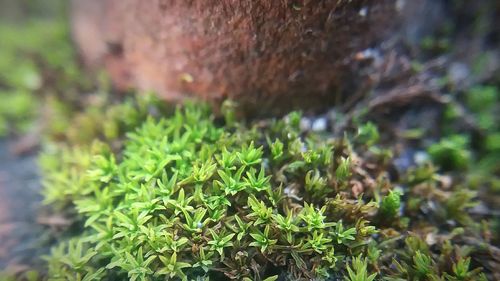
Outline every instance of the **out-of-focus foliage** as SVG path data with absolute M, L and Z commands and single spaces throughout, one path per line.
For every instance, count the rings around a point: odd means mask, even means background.
M 38 120 L 37 126 L 41 126 L 41 116 L 43 112 L 42 100 L 50 96 L 60 99 L 70 97 L 75 98 L 77 89 L 84 84 L 85 77 L 81 75 L 81 71 L 75 59 L 74 49 L 70 42 L 68 25 L 64 18 L 54 15 L 55 11 L 46 11 L 33 2 L 40 1 L 32 1 L 23 5 L 17 4 L 10 7 L 7 3 L 0 6 L 3 10 L 29 14 L 29 18 L 18 19 L 14 18 L 9 21 L 3 19 L 0 23 L 0 100 L 0 137 L 12 133 L 22 134 L 33 128 Z

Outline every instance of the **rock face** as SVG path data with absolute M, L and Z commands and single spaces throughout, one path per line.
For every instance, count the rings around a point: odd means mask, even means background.
M 85 62 L 92 67 L 105 65 L 116 86 L 121 89 L 132 88 L 155 91 L 168 100 L 179 100 L 187 97 L 194 96 L 217 102 L 226 97 L 230 97 L 244 104 L 247 111 L 270 114 L 277 110 L 295 108 L 316 108 L 331 104 L 363 84 L 357 74 L 356 54 L 377 44 L 387 33 L 395 19 L 396 0 L 212 0 L 73 0 L 73 35 Z

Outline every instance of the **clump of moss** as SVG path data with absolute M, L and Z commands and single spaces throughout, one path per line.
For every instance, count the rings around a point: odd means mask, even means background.
M 277 121 L 265 128 L 245 128 L 238 124 L 225 128 L 216 125 L 207 108 L 200 106 L 189 106 L 176 111 L 172 118 L 148 119 L 135 131 L 128 134 L 123 150 L 116 154 L 105 144 L 97 142 L 91 147 L 77 149 L 67 153 L 66 162 L 53 162 L 51 167 L 45 160 L 47 170 L 46 197 L 49 202 L 74 204 L 84 222 L 86 230 L 79 238 L 55 252 L 50 260 L 49 274 L 54 277 L 64 278 L 92 275 L 148 280 L 163 276 L 183 279 L 222 274 L 235 279 L 268 277 L 285 272 L 292 278 L 327 278 L 334 268 L 342 267 L 337 261 L 349 258 L 350 252 L 361 253 L 376 229 L 369 224 L 369 216 L 378 209 L 376 203 L 362 200 L 350 203 L 354 199 L 346 183 L 357 175 L 353 173 L 348 148 L 339 144 L 336 155 L 329 143 L 320 141 L 313 136 L 302 138 L 295 119 L 300 117 L 292 114 L 287 122 Z M 60 262 L 62 251 L 74 251 L 77 258 L 69 263 Z M 346 203 L 348 208 L 338 211 Z M 87 247 L 97 250 L 83 251 Z M 103 266 L 110 270 L 99 270 Z M 355 217 L 349 210 L 356 211 Z
M 462 170 L 466 168 L 469 164 L 471 160 L 470 152 L 468 148 L 469 142 L 468 138 L 463 135 L 451 135 L 453 136 L 444 137 L 441 141 L 430 146 L 428 149 L 429 154 L 433 160 L 433 162 L 437 164 L 441 167 L 446 170 Z
M 461 184 L 464 190 L 471 189 L 477 194 L 490 219 L 484 222 L 491 233 L 490 240 L 494 243 L 499 243 L 500 218 L 498 214 L 498 201 L 500 197 L 500 156 L 499 140 L 500 132 L 500 88 L 494 84 L 486 84 L 482 85 L 476 85 L 456 95 L 456 99 L 459 103 L 449 105 L 445 110 L 444 121 L 446 133 L 443 137 L 444 141 L 459 138 L 463 140 L 459 146 L 455 145 L 455 155 L 469 155 L 462 159 L 468 161 L 459 161 L 465 164 L 461 172 L 454 177 Z M 463 126 L 464 118 L 467 122 L 467 126 Z M 470 127 L 465 131 L 463 127 Z
M 439 280 L 477 280 L 484 277 L 480 269 L 467 258 L 475 252 L 460 243 L 466 237 L 487 243 L 468 213 L 469 208 L 474 205 L 475 193 L 463 186 L 445 187 L 432 163 L 416 167 L 398 180 L 389 180 L 391 153 L 378 145 L 379 134 L 375 124 L 362 125 L 358 132 L 340 137 L 300 130 L 301 114 L 294 112 L 282 119 L 265 120 L 249 125 L 236 121 L 229 105 L 224 107 L 225 118 L 216 119 L 206 106 L 198 104 L 182 106 L 172 111 L 148 100 L 115 105 L 108 110 L 89 111 L 80 118 L 101 118 L 110 124 L 88 130 L 92 144 L 72 137 L 65 140 L 72 145 L 48 146 L 41 160 L 45 178 L 45 202 L 58 207 L 79 226 L 71 239 L 60 243 L 47 258 L 49 280 L 115 280 L 119 279 L 144 280 L 216 280 L 227 279 L 250 280 L 324 280 L 335 278 L 350 280 L 373 280 L 377 276 L 390 280 Z M 128 116 L 125 123 L 119 116 Z

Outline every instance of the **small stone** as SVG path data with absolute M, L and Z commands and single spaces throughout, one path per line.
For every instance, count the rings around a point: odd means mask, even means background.
M 465 64 L 461 63 L 452 63 L 448 70 L 448 74 L 450 81 L 454 84 L 458 84 L 463 83 L 461 82 L 465 80 L 470 76 L 470 72 L 469 69 Z
M 428 245 L 433 245 L 437 243 L 437 239 L 435 234 L 433 233 L 429 233 L 428 235 L 427 233 L 425 240 Z
M 183 73 L 180 78 L 181 80 L 182 81 L 188 83 L 193 83 L 194 81 L 194 79 L 192 75 L 188 73 Z
M 311 128 L 311 120 L 309 118 L 305 118 L 305 117 L 300 120 L 300 127 L 301 131 L 309 131 Z
M 363 8 L 359 10 L 359 15 L 362 17 L 366 17 L 368 12 L 368 11 L 367 7 L 363 7 Z
M 325 131 L 327 127 L 327 119 L 322 117 L 315 120 L 312 125 L 312 130 L 316 132 Z
M 417 151 L 414 156 L 414 160 L 416 164 L 423 164 L 429 160 L 429 157 L 427 153 L 422 151 Z
M 395 5 L 396 11 L 401 12 L 402 12 L 406 4 L 406 0 L 397 0 L 395 3 Z

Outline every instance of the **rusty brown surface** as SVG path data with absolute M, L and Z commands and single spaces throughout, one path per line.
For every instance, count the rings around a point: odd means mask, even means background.
M 73 0 L 72 15 L 74 38 L 86 63 L 91 66 L 105 65 L 118 88 L 125 89 L 130 87 L 158 92 L 161 96 L 169 100 L 180 100 L 186 97 L 195 96 L 217 102 L 228 96 L 243 103 L 249 112 L 271 114 L 281 109 L 325 107 L 338 101 L 339 97 L 351 94 L 370 81 L 358 73 L 359 67 L 355 62 L 357 52 L 376 45 L 389 31 L 396 18 L 395 0 L 328 0 L 280 1 L 258 0 L 251 1 L 235 0 Z

